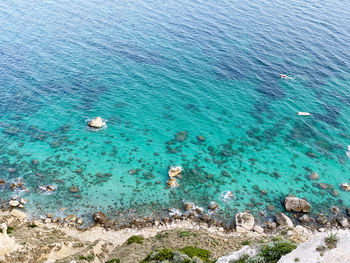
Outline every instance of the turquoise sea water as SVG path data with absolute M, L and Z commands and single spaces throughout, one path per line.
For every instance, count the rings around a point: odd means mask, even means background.
M 0 197 L 5 200 L 14 194 L 30 199 L 25 210 L 36 215 L 51 212 L 61 216 L 74 212 L 87 218 L 98 209 L 117 219 L 127 218 L 131 215 L 144 216 L 166 211 L 169 207 L 182 207 L 183 201 L 192 201 L 205 208 L 214 199 L 222 208 L 217 215 L 229 221 L 234 213 L 248 208 L 255 213 L 266 210 L 266 205 L 274 205 L 277 211 L 283 211 L 282 200 L 289 193 L 311 201 L 313 212 L 328 212 L 332 204 L 344 208 L 350 206 L 350 192 L 341 191 L 339 183 L 350 182 L 350 161 L 346 154 L 350 139 L 349 127 L 350 115 L 350 6 L 347 1 L 333 0 L 321 1 L 213 1 L 162 1 L 158 0 L 122 1 L 69 1 L 5 0 L 0 2 L 0 89 L 2 101 L 0 105 L 0 177 L 8 181 L 0 187 Z M 179 188 L 166 189 L 168 167 L 173 165 L 184 167 Z M 87 128 L 87 120 L 100 115 L 107 121 L 107 128 L 96 131 Z M 37 186 L 45 184 L 54 184 L 58 189 L 51 195 L 42 195 Z M 29 192 L 9 190 L 9 184 L 22 179 Z M 232 200 L 222 200 L 222 193 L 229 190 L 235 194 Z M 179 143 L 175 134 L 184 130 L 188 137 Z M 312 182 L 307 176 L 316 171 L 321 178 Z M 80 191 L 72 194 L 68 189 L 76 184 Z M 311 116 L 297 116 L 298 111 L 309 111 Z M 328 183 L 328 189 L 321 189 L 318 183 Z M 279 73 L 286 74 L 292 78 L 280 79 Z M 206 141 L 197 141 L 198 134 L 204 136 Z M 137 174 L 130 174 L 129 169 L 137 169 Z M 62 207 L 68 208 L 63 213 L 58 210 Z

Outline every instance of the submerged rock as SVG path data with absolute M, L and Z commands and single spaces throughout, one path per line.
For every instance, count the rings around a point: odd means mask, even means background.
M 88 126 L 92 127 L 93 128 L 101 128 L 105 125 L 101 117 L 97 117 L 88 122 Z
M 188 136 L 188 132 L 186 131 L 180 131 L 178 132 L 177 132 L 175 137 L 176 141 L 181 142 L 185 141 L 186 139 L 187 141 Z
M 0 185 L 2 185 L 6 183 L 6 180 L 4 179 L 0 179 Z
M 103 212 L 99 211 L 100 212 L 95 212 L 93 215 L 93 217 L 94 221 L 100 223 L 100 224 L 104 224 L 107 220 L 107 217 Z
M 294 226 L 290 218 L 284 214 L 282 213 L 277 213 L 276 216 L 276 220 L 279 225 L 283 226 L 287 226 L 289 228 L 293 228 Z
M 311 208 L 310 204 L 306 201 L 306 200 L 295 197 L 291 197 L 287 196 L 284 201 L 284 203 L 285 207 L 288 212 L 292 211 L 297 212 L 303 212 L 307 213 L 310 212 Z
M 69 192 L 75 193 L 79 192 L 79 190 L 77 186 L 72 186 L 69 190 L 71 191 Z
M 309 177 L 311 180 L 318 180 L 319 178 L 319 177 L 318 173 L 314 172 L 310 174 Z
M 206 141 L 206 138 L 204 136 L 200 135 L 198 135 L 197 138 L 198 141 L 202 142 Z
M 237 232 L 246 232 L 252 230 L 254 226 L 254 218 L 250 213 L 246 212 L 239 212 L 241 213 L 237 213 L 235 217 L 236 224 L 236 228 Z

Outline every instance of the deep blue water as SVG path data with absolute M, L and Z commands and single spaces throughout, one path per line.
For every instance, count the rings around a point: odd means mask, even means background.
M 54 213 L 58 215 L 74 212 L 88 217 L 98 209 L 117 219 L 134 215 L 143 216 L 172 207 L 182 207 L 183 201 L 191 201 L 206 208 L 210 200 L 218 201 L 221 208 L 218 215 L 229 220 L 235 212 L 247 209 L 266 212 L 266 205 L 274 205 L 277 211 L 283 210 L 281 201 L 288 193 L 309 199 L 314 212 L 328 212 L 332 204 L 344 208 L 350 206 L 350 192 L 341 191 L 339 184 L 350 181 L 350 161 L 346 154 L 350 139 L 349 127 L 350 115 L 350 5 L 345 1 L 277 1 L 201 1 L 123 1 L 72 1 L 2 0 L 0 4 L 0 87 L 2 102 L 0 106 L 0 177 L 8 182 L 0 187 L 0 197 L 6 200 L 13 195 L 21 195 L 30 200 L 25 209 L 34 214 Z M 178 188 L 166 189 L 167 171 L 171 164 L 185 168 Z M 107 121 L 107 128 L 95 132 L 87 128 L 87 120 L 100 115 Z M 42 195 L 37 186 L 51 183 L 59 188 L 51 195 Z M 18 180 L 23 181 L 30 192 L 9 189 L 10 184 Z M 178 131 L 186 131 L 187 139 L 181 142 L 175 140 Z M 229 190 L 235 194 L 232 200 L 222 200 L 222 193 Z M 320 175 L 318 182 L 308 179 L 312 171 Z M 72 194 L 68 189 L 76 184 L 80 191 Z M 311 116 L 297 116 L 298 111 L 310 112 Z M 197 141 L 198 134 L 204 136 L 206 141 Z M 281 79 L 280 73 L 287 74 L 291 78 Z M 327 189 L 322 189 L 318 183 L 327 183 Z M 138 169 L 136 174 L 130 175 L 129 169 Z M 62 207 L 68 208 L 64 213 L 58 210 Z

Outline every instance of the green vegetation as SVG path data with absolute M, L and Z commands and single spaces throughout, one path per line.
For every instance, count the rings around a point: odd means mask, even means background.
M 237 263 L 245 263 L 249 260 L 249 256 L 247 255 L 243 255 L 241 258 L 234 262 Z
M 38 227 L 38 225 L 37 225 L 33 223 L 33 224 L 28 225 L 28 227 L 33 228 Z
M 163 248 L 163 249 L 152 252 L 148 254 L 146 258 L 142 261 L 139 263 L 147 263 L 153 260 L 162 261 L 169 260 L 173 259 L 174 255 L 174 251 L 170 249 L 166 248 Z
M 120 263 L 120 260 L 116 258 L 109 260 L 104 263 Z
M 289 253 L 294 250 L 297 246 L 295 244 L 285 241 L 281 242 L 275 243 L 271 246 L 267 245 L 262 248 L 259 254 L 259 256 L 263 257 L 264 258 L 266 263 L 277 263 L 278 260 L 283 256 Z
M 156 238 L 160 239 L 165 238 L 169 236 L 169 233 L 168 232 L 164 232 L 162 233 L 158 233 L 156 236 Z
M 187 237 L 191 236 L 191 233 L 188 231 L 182 231 L 178 232 L 179 236 L 182 237 Z
M 188 246 L 178 250 L 181 252 L 182 252 L 191 258 L 192 258 L 195 256 L 196 256 L 201 259 L 206 263 L 208 263 L 213 262 L 209 260 L 209 259 L 211 252 L 205 249 L 200 248 L 192 246 Z
M 251 243 L 251 241 L 247 240 L 245 241 L 244 242 L 243 240 L 242 245 L 246 246 L 244 245 L 250 245 Z
M 81 260 L 85 260 L 90 261 L 94 260 L 94 255 L 92 254 L 89 255 L 85 257 L 86 256 L 80 256 L 79 259 Z
M 325 244 L 327 245 L 328 249 L 332 249 L 336 247 L 337 245 L 338 240 L 337 233 L 333 233 L 331 232 L 328 237 L 325 238 Z
M 251 263 L 256 262 L 273 263 L 277 263 L 280 258 L 285 255 L 289 253 L 296 248 L 296 245 L 287 241 L 279 241 L 273 243 L 269 245 L 264 245 L 256 257 L 250 257 L 247 255 L 242 256 L 239 260 L 235 261 L 235 263 Z
M 7 234 L 11 234 L 14 230 L 14 227 L 8 226 L 7 229 L 6 233 L 7 231 Z M 0 229 L 0 233 L 2 233 L 2 229 Z
M 275 242 L 279 242 L 283 241 L 283 238 L 281 236 L 277 236 L 273 238 L 272 241 Z
M 179 252 L 186 254 L 188 257 L 192 258 L 196 256 L 197 257 L 201 259 L 206 263 L 213 263 L 214 261 L 209 260 L 210 255 L 210 251 L 196 247 L 190 246 L 181 249 L 177 252 L 171 249 L 167 248 L 162 248 L 164 249 L 154 251 L 149 253 L 146 258 L 142 261 L 140 263 L 158 262 L 162 262 L 164 261 L 169 262 L 173 262 L 175 254 Z M 181 262 L 184 263 L 189 263 L 193 262 L 192 260 L 188 259 L 185 260 Z
M 135 235 L 137 236 L 131 236 L 127 241 L 127 245 L 134 244 L 132 243 L 142 244 L 144 240 L 144 237 L 142 236 Z

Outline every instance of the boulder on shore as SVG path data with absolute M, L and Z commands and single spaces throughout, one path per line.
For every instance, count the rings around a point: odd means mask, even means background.
M 303 212 L 307 213 L 310 212 L 311 208 L 310 204 L 305 200 L 300 198 L 287 196 L 284 200 L 284 205 L 285 207 L 288 212 L 292 211 L 297 212 Z
M 107 220 L 107 216 L 103 212 L 99 211 L 100 212 L 95 212 L 93 215 L 93 217 L 94 221 L 100 223 L 100 224 L 104 224 Z
M 10 199 L 9 204 L 11 207 L 16 207 L 20 205 L 19 201 L 15 200 L 11 200 Z
M 97 117 L 93 119 L 88 122 L 88 126 L 89 126 L 93 128 L 102 128 L 104 125 L 104 123 L 101 117 Z
M 186 202 L 185 204 L 184 202 L 184 207 L 185 211 L 189 211 L 193 210 L 194 206 L 194 203 Z
M 246 232 L 252 230 L 254 226 L 254 218 L 250 213 L 246 212 L 239 212 L 241 213 L 237 213 L 235 217 L 236 224 L 236 228 L 237 232 Z
M 292 228 L 294 227 L 293 223 L 290 218 L 286 215 L 282 213 L 277 213 L 276 216 L 276 220 L 279 225 L 283 226 L 287 226 L 288 228 Z

